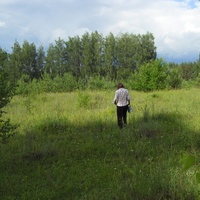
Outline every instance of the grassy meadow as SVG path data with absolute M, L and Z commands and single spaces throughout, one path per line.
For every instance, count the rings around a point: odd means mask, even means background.
M 130 91 L 131 101 L 133 112 L 128 114 L 128 126 L 121 130 L 117 128 L 116 109 L 112 102 L 115 91 L 90 91 L 66 93 L 53 93 L 24 96 L 15 96 L 5 109 L 7 113 L 5 117 L 9 117 L 12 123 L 19 124 L 18 133 L 5 144 L 0 144 L 1 157 L 0 166 L 0 199 L 5 200 L 196 200 L 200 199 L 200 187 L 196 180 L 199 174 L 200 132 L 200 89 L 182 90 L 160 91 L 147 93 Z M 186 163 L 183 159 L 192 156 Z M 195 164 L 191 164 L 193 158 L 195 158 Z

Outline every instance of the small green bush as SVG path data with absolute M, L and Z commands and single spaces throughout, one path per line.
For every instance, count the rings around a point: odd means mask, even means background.
M 166 82 L 169 89 L 180 89 L 181 87 L 182 81 L 181 72 L 179 68 L 172 68 L 174 69 L 170 69 L 170 72 L 169 70 L 168 75 L 166 79 Z
M 146 64 L 142 65 L 136 73 L 132 75 L 129 85 L 131 85 L 132 89 L 138 90 L 141 91 L 148 91 L 161 90 L 165 88 L 166 88 L 167 69 L 167 65 L 166 64 L 162 59 L 157 59 L 159 60 L 154 60 Z
M 88 82 L 88 89 L 95 90 L 101 90 L 112 89 L 115 84 L 112 82 L 105 79 L 104 77 L 97 76 L 95 77 L 90 77 L 89 81 Z

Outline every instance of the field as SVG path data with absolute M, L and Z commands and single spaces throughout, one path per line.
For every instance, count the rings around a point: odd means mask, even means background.
M 15 96 L 6 108 L 7 113 L 6 117 L 10 118 L 12 123 L 19 124 L 18 133 L 5 144 L 0 144 L 1 155 L 0 170 L 1 181 L 0 194 L 0 199 L 5 200 L 170 200 L 196 200 L 200 199 L 199 173 L 200 133 L 200 89 L 161 91 L 146 93 L 130 91 L 131 101 L 133 112 L 128 114 L 128 126 L 121 130 L 117 128 L 116 109 L 113 103 L 114 91 L 90 91 L 67 93 L 58 93 L 23 96 Z

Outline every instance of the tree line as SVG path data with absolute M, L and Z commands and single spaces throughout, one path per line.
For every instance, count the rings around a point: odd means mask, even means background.
M 81 36 L 69 37 L 67 41 L 60 39 L 56 40 L 54 44 L 50 44 L 46 52 L 44 50 L 43 46 L 40 46 L 37 50 L 34 43 L 30 43 L 25 40 L 21 47 L 17 40 L 12 47 L 12 53 L 7 56 L 7 65 L 5 66 L 9 72 L 11 80 L 16 81 L 24 74 L 29 75 L 31 79 L 40 78 L 45 71 L 53 78 L 57 76 L 57 75 L 62 76 L 66 73 L 70 73 L 77 78 L 86 78 L 92 76 L 99 75 L 112 80 L 113 79 L 125 77 L 139 67 L 143 63 L 156 58 L 156 49 L 154 43 L 154 36 L 150 33 L 142 35 L 137 35 L 125 33 L 126 34 L 121 34 L 116 37 L 111 33 L 105 37 L 96 31 L 90 34 L 87 32 Z
M 21 86 L 21 91 L 26 90 L 24 85 L 30 82 L 38 87 L 44 87 L 43 91 L 54 91 L 58 90 L 65 91 L 63 87 L 74 89 L 81 86 L 100 87 L 107 88 L 110 83 L 113 82 L 126 80 L 133 89 L 143 90 L 164 89 L 167 82 L 168 87 L 173 88 L 177 88 L 181 86 L 182 81 L 191 81 L 199 79 L 200 67 L 200 61 L 192 63 L 183 63 L 179 64 L 173 63 L 165 63 L 163 59 L 157 59 L 156 49 L 153 34 L 148 32 L 142 35 L 138 35 L 126 33 L 122 33 L 116 36 L 111 33 L 105 37 L 96 31 L 91 33 L 87 32 L 81 36 L 69 37 L 67 41 L 59 38 L 54 43 L 49 45 L 48 49 L 45 51 L 42 45 L 37 48 L 35 44 L 24 41 L 22 45 L 15 41 L 11 54 L 0 48 L 0 57 L 1 59 L 0 66 L 4 71 L 8 73 L 10 82 Z

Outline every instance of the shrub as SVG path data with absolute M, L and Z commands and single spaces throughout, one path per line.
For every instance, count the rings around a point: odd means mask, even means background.
M 9 119 L 5 120 L 2 117 L 3 113 L 5 113 L 5 111 L 3 111 L 3 108 L 9 103 L 11 98 L 14 94 L 13 91 L 13 87 L 8 84 L 8 74 L 6 74 L 1 68 L 0 71 L 0 136 L 2 140 L 3 143 L 5 143 L 7 139 L 11 136 L 13 136 L 16 132 L 15 133 L 16 126 L 11 124 Z
M 166 84 L 167 70 L 167 66 L 165 62 L 161 59 L 157 59 L 159 60 L 154 60 L 148 63 L 141 66 L 137 72 L 133 75 L 129 84 L 132 88 L 133 89 L 141 91 L 147 91 L 160 90 L 165 88 L 166 87 L 165 82 Z
M 52 80 L 50 76 L 51 75 L 45 72 L 42 76 L 42 78 L 39 82 L 42 92 L 51 92 L 52 90 Z
M 98 76 L 94 77 L 90 77 L 88 84 L 88 89 L 94 90 L 111 89 L 113 88 L 114 83 L 110 82 L 112 81 L 108 81 L 103 77 Z
M 63 86 L 62 84 L 63 88 L 63 91 L 66 92 L 70 92 L 76 90 L 78 87 L 77 81 L 76 81 L 74 76 L 69 73 L 65 73 L 62 79 L 63 79 Z
M 182 83 L 181 88 L 186 89 L 190 89 L 196 86 L 196 82 L 193 80 L 186 80 L 188 81 L 184 80 Z
M 177 89 L 181 88 L 182 81 L 181 72 L 179 68 L 172 68 L 168 73 L 168 75 L 166 81 L 169 89 Z
M 29 85 L 31 81 L 29 76 L 24 74 L 24 75 L 21 76 L 21 77 L 17 82 L 16 94 L 22 94 L 24 95 L 28 94 L 30 90 L 29 89 Z

